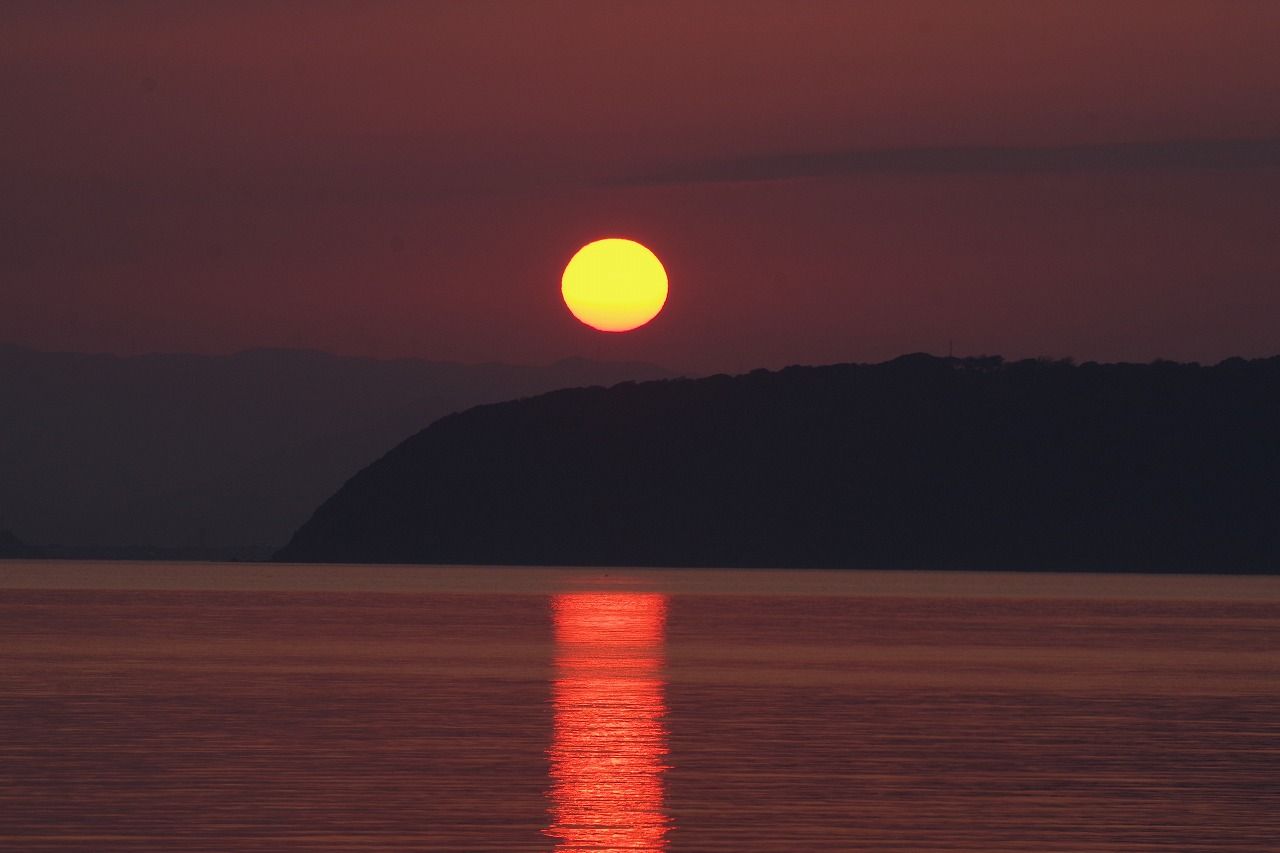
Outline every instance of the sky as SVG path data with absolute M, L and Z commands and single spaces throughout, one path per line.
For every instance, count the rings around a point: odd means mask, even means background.
M 0 12 L 0 341 L 59 351 L 222 353 L 257 347 L 298 347 L 365 356 L 544 364 L 567 356 L 641 360 L 688 372 L 737 371 L 799 363 L 882 360 L 913 351 L 1109 360 L 1215 360 L 1280 352 L 1280 4 L 1268 0 L 1005 2 L 552 2 L 10 2 Z M 579 325 L 560 300 L 559 274 L 579 245 L 609 235 L 645 242 L 666 264 L 671 288 L 666 308 L 648 327 L 612 336 Z

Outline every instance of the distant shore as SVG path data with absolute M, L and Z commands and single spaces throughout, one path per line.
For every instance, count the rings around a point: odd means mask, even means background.
M 1280 602 L 1280 576 L 1128 574 L 1101 575 L 1081 573 L 882 571 L 866 570 L 686 569 L 593 567 L 304 564 L 129 561 L 10 560 L 0 560 L 0 590 L 130 590 L 427 593 L 540 595 L 571 591 L 644 591 L 683 595 L 776 595 L 853 597 L 923 597 L 989 599 L 1069 599 Z

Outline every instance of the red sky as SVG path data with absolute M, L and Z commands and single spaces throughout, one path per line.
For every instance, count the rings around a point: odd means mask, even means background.
M 543 362 L 570 355 L 642 359 L 689 371 L 738 370 L 800 362 L 879 359 L 914 350 L 1064 356 L 1086 359 L 1215 359 L 1280 353 L 1280 4 L 1271 2 L 721 2 L 472 2 L 458 3 L 19 3 L 0 6 L 0 341 L 69 350 L 223 352 L 258 346 L 310 347 L 345 353 L 476 361 Z M 618 337 L 581 328 L 559 302 L 559 270 L 582 242 L 614 234 L 643 240 L 667 263 L 672 289 L 666 310 L 647 328 Z

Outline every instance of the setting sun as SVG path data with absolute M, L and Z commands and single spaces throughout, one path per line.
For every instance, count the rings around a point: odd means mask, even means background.
M 662 310 L 668 294 L 668 280 L 664 267 L 652 251 L 635 241 L 619 238 L 606 238 L 587 244 L 576 253 L 565 268 L 562 278 L 562 294 L 568 308 L 579 321 L 600 331 L 621 332 L 632 330 L 649 322 Z

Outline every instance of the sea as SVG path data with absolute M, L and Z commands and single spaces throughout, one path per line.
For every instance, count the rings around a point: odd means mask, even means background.
M 1280 851 L 1280 577 L 574 568 L 0 561 L 0 850 L 13 851 L 709 851 L 1071 851 Z

